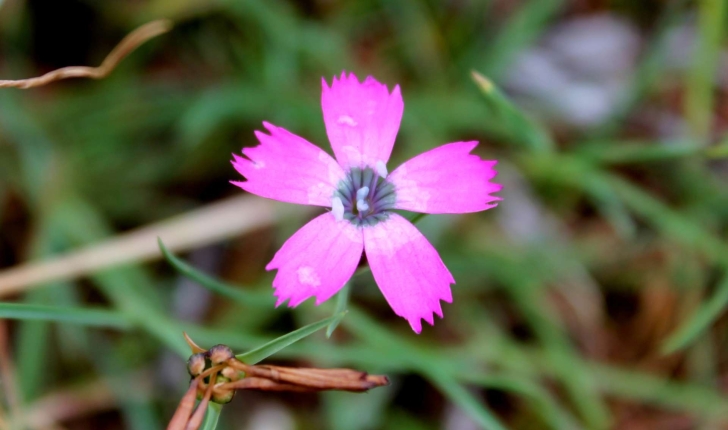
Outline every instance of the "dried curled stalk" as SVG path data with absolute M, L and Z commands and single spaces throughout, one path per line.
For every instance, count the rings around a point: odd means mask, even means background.
M 100 66 L 96 67 L 78 66 L 70 66 L 55 70 L 38 77 L 19 80 L 0 80 L 0 88 L 16 88 L 25 89 L 47 85 L 58 80 L 73 78 L 82 78 L 101 79 L 105 77 L 129 54 L 145 42 L 169 31 L 172 27 L 172 22 L 168 20 L 157 20 L 141 26 L 129 34 L 109 53 Z
M 312 392 L 327 390 L 338 390 L 354 392 L 364 392 L 370 389 L 389 384 L 388 377 L 380 375 L 373 375 L 350 369 L 293 368 L 267 365 L 248 365 L 236 359 L 231 349 L 224 345 L 217 345 L 206 351 L 201 348 L 185 335 L 188 342 L 194 353 L 188 361 L 188 371 L 193 378 L 187 392 L 183 397 L 166 430 L 195 430 L 199 428 L 210 400 L 221 405 L 230 402 L 236 390 L 247 389 L 269 391 Z M 195 398 L 202 398 L 195 409 Z

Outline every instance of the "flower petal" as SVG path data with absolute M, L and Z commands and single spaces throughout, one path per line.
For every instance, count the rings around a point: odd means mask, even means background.
M 480 159 L 477 155 L 469 154 L 477 144 L 476 141 L 451 143 L 438 147 L 414 157 L 403 164 L 390 174 L 387 179 L 395 185 L 396 201 L 395 208 L 425 213 L 461 213 L 476 212 L 495 207 L 501 198 L 491 194 L 501 190 L 502 186 L 491 181 L 497 173 L 494 167 L 498 161 Z
M 337 159 L 344 169 L 369 166 L 375 169 L 378 161 L 384 166 L 389 159 L 400 124 L 404 106 L 399 86 L 395 86 L 391 94 L 385 85 L 380 83 L 370 76 L 361 84 L 353 73 L 348 75 L 344 72 L 339 79 L 334 77 L 330 89 L 324 79 L 322 79 L 322 109 L 328 136 Z
M 419 334 L 421 330 L 421 319 L 423 318 L 433 326 L 433 312 L 442 317 L 442 311 L 439 300 L 451 302 L 452 298 L 450 287 L 455 281 L 434 248 L 415 226 L 398 214 L 390 213 L 388 219 L 372 226 L 363 229 L 366 255 L 375 280 L 387 301 L 396 314 L 407 319 L 413 330 Z
M 276 307 L 289 299 L 289 307 L 294 307 L 311 297 L 316 297 L 316 305 L 325 301 L 341 289 L 353 274 L 361 258 L 363 247 L 363 237 L 360 229 L 347 221 L 336 221 L 332 213 L 328 212 L 314 219 L 300 229 L 286 241 L 270 263 L 266 266 L 266 270 L 278 269 L 273 285 L 277 299 Z
M 247 181 L 230 181 L 234 184 L 253 194 L 286 202 L 330 207 L 336 187 L 344 177 L 344 172 L 332 157 L 316 146 L 302 138 L 280 127 L 264 122 L 264 125 L 271 135 L 258 131 L 254 132 L 261 144 L 255 147 L 243 149 L 244 158 L 234 154 L 232 164 L 239 173 L 245 177 Z

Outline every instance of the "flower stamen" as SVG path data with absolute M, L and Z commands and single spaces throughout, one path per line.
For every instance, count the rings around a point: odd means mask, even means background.
M 338 197 L 334 197 L 332 203 L 332 212 L 334 216 L 337 221 L 342 221 L 344 218 L 344 206 L 342 200 Z
M 388 172 L 386 166 L 384 162 L 380 160 L 376 162 L 375 167 L 377 173 L 380 177 L 385 178 L 388 176 Z
M 347 174 L 345 179 L 340 182 L 332 200 L 332 212 L 337 220 L 346 219 L 358 226 L 364 225 L 371 226 L 387 218 L 389 210 L 394 208 L 395 201 L 394 186 L 381 176 L 383 167 L 385 172 L 387 168 L 382 165 L 375 169 L 369 167 L 361 168 L 352 168 Z
M 356 196 L 357 200 L 361 200 L 368 196 L 369 194 L 369 187 L 365 186 L 356 191 Z
M 356 204 L 357 209 L 360 213 L 368 211 L 370 208 L 368 204 L 365 200 L 361 199 L 359 200 L 357 200 L 357 206 Z

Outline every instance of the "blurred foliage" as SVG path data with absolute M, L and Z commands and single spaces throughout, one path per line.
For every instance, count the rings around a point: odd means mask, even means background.
M 103 81 L 65 81 L 31 91 L 5 90 L 0 93 L 0 268 L 50 257 L 242 191 L 227 183 L 237 175 L 229 165 L 230 153 L 257 144 L 252 133 L 266 119 L 329 149 L 320 109 L 320 80 L 350 70 L 402 88 L 406 108 L 390 167 L 445 142 L 479 139 L 478 155 L 498 160 L 503 201 L 497 209 L 465 216 L 429 216 L 417 224 L 436 246 L 455 278 L 454 304 L 444 306 L 445 317 L 418 337 L 387 307 L 368 272 L 354 277 L 349 288 L 349 311 L 329 339 L 321 332 L 278 352 L 273 359 L 324 367 L 344 365 L 391 375 L 394 385 L 365 395 L 330 393 L 320 396 L 244 393 L 222 411 L 217 429 L 252 427 L 274 409 L 279 427 L 358 429 L 505 428 L 713 428 L 728 423 L 727 376 L 728 206 L 725 87 L 717 80 L 725 37 L 725 8 L 720 0 L 647 2 L 451 0 L 271 0 L 152 0 L 129 2 L 89 0 L 0 1 L 0 73 L 7 79 L 34 76 L 61 66 L 99 63 L 116 42 L 137 25 L 156 18 L 172 18 L 174 31 L 142 46 Z M 92 274 L 78 282 L 52 282 L 0 303 L 1 328 L 9 332 L 10 343 L 0 342 L 0 362 L 14 363 L 15 384 L 4 383 L 0 425 L 10 416 L 32 415 L 53 399 L 80 407 L 67 428 L 163 428 L 186 386 L 184 330 L 206 347 L 221 342 L 243 351 L 341 310 L 335 299 L 318 308 L 308 301 L 295 310 L 275 309 L 265 264 L 294 226 L 282 225 L 189 254 L 190 264 L 226 280 L 224 284 L 190 269 L 201 283 L 217 282 L 213 293 L 178 278 L 166 264 L 124 266 Z M 519 105 L 505 86 L 515 61 L 565 20 L 609 12 L 637 25 L 642 42 L 635 68 L 623 78 L 629 91 L 608 117 L 585 129 L 554 122 Z M 695 56 L 684 70 L 669 68 L 669 36 L 686 23 L 695 29 Z M 658 107 L 686 126 L 684 132 L 666 135 L 643 119 Z M 101 383 L 106 403 L 80 395 Z

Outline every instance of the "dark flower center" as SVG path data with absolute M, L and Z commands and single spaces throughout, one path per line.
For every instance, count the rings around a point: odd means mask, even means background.
M 393 184 L 380 176 L 371 168 L 353 168 L 347 173 L 346 178 L 339 183 L 333 199 L 332 210 L 337 219 L 346 219 L 358 226 L 372 226 L 388 217 L 388 210 L 394 209 L 396 198 Z

